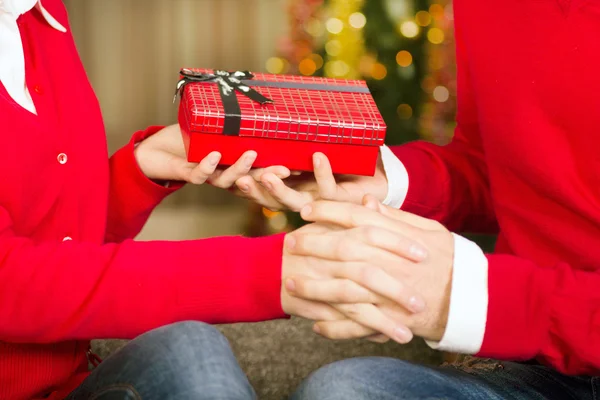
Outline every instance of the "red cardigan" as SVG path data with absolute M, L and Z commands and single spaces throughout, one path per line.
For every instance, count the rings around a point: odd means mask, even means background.
M 600 46 L 600 2 L 587 0 L 502 1 L 454 0 L 458 62 L 458 125 L 453 142 L 445 148 L 418 142 L 393 149 L 409 172 L 409 191 L 403 209 L 442 221 L 453 231 L 501 232 L 496 252 L 487 256 L 489 267 L 489 302 L 485 334 L 480 356 L 507 359 L 537 359 L 565 373 L 600 375 L 600 133 Z
M 156 205 L 177 188 L 168 189 L 150 182 L 139 170 L 133 155 L 133 144 L 158 130 L 155 126 L 135 134 L 132 141 L 109 159 L 100 108 L 82 66 L 71 35 L 52 29 L 36 9 L 20 17 L 19 22 L 25 50 L 27 81 L 38 111 L 38 117 L 16 105 L 0 84 L 0 121 L 2 141 L 0 207 L 0 400 L 32 399 L 61 388 L 54 398 L 59 398 L 80 382 L 87 370 L 86 352 L 91 338 L 132 338 L 150 329 L 176 321 L 199 320 L 214 323 L 263 320 L 284 317 L 280 302 L 282 235 L 256 239 L 231 237 L 179 242 L 135 242 L 131 239 L 139 232 Z M 45 0 L 44 5 L 65 27 L 68 23 L 65 9 L 60 0 Z

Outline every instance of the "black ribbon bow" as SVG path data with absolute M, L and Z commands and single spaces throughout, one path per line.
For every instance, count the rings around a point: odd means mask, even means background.
M 236 91 L 261 104 L 261 105 L 273 103 L 273 101 L 264 96 L 244 83 L 243 80 L 250 80 L 255 77 L 248 71 L 241 71 L 231 72 L 219 70 L 215 70 L 213 74 L 198 72 L 187 69 L 182 69 L 180 73 L 182 77 L 177 85 L 173 102 L 175 102 L 178 96 L 186 85 L 193 82 L 206 83 L 217 83 L 224 108 L 225 118 L 223 132 L 226 135 L 239 135 L 241 123 L 241 110 L 235 93 Z

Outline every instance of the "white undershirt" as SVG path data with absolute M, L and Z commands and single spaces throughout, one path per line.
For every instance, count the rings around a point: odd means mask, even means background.
M 49 24 L 54 28 L 62 32 L 66 32 L 65 27 L 60 24 L 43 6 L 40 0 L 0 0 L 0 81 L 12 99 L 24 108 L 35 114 L 36 112 L 35 107 L 25 81 L 25 64 L 23 46 L 17 20 L 19 16 L 35 8 L 39 10 Z

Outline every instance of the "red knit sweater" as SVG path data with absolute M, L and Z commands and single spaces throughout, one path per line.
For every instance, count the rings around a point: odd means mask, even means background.
M 600 134 L 600 46 L 600 2 L 593 0 L 496 1 L 454 0 L 458 61 L 458 126 L 452 144 L 442 147 L 424 143 L 414 143 L 393 149 L 406 167 L 411 181 L 404 209 L 443 221 L 450 229 L 462 231 L 501 232 L 495 253 L 489 255 L 489 304 L 484 342 L 479 355 L 504 359 L 525 359 L 536 357 L 543 363 L 569 374 L 600 374 Z
M 184 320 L 200 320 L 212 323 L 262 320 L 283 317 L 280 302 L 282 235 L 257 239 L 232 237 L 180 242 L 135 242 L 131 240 L 141 229 L 154 207 L 177 188 L 167 189 L 151 182 L 139 170 L 133 155 L 133 144 L 156 131 L 157 126 L 135 134 L 131 142 L 109 159 L 100 109 L 81 64 L 71 35 L 52 29 L 36 9 L 18 19 L 25 49 L 27 81 L 38 111 L 38 117 L 16 105 L 0 84 L 0 131 L 2 155 L 0 162 L 2 189 L 0 193 L 0 400 L 38 398 L 59 389 L 52 397 L 59 398 L 80 382 L 87 370 L 86 351 L 91 338 L 130 338 L 161 325 Z M 61 0 L 45 0 L 44 5 L 65 27 L 69 23 Z

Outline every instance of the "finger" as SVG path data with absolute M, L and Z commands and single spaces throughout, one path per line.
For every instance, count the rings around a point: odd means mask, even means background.
M 376 303 L 380 302 L 381 298 L 371 291 L 350 280 L 344 279 L 315 279 L 300 277 L 289 278 L 293 283 L 286 285 L 294 288 L 287 291 L 293 296 L 309 300 L 330 303 Z
M 188 182 L 194 184 L 201 184 L 205 183 L 208 179 L 215 171 L 221 158 L 221 154 L 217 152 L 212 152 L 206 157 L 196 166 L 190 170 L 187 179 Z
M 261 182 L 267 190 L 270 195 L 276 200 L 292 211 L 299 211 L 304 206 L 314 199 L 312 197 L 308 192 L 303 192 L 297 191 L 289 187 L 280 179 L 271 173 L 266 173 L 261 177 Z
M 257 156 L 257 153 L 253 151 L 248 151 L 241 156 L 234 164 L 222 172 L 218 177 L 211 179 L 211 183 L 215 186 L 222 188 L 229 188 L 240 178 L 248 174 Z
M 291 315 L 297 316 L 305 319 L 312 320 L 331 321 L 347 319 L 344 315 L 333 307 L 329 305 L 322 303 L 308 301 L 301 299 L 295 299 L 292 301 L 297 302 L 292 306 L 292 311 L 288 312 Z
M 287 250 L 292 254 L 316 257 L 322 259 L 334 261 L 365 261 L 369 260 L 381 263 L 397 263 L 398 257 L 380 248 L 368 245 L 346 234 L 324 233 L 305 233 L 301 231 L 288 234 L 289 238 L 286 244 Z
M 276 176 L 281 179 L 285 179 L 292 175 L 291 171 L 287 167 L 281 166 L 270 166 L 272 167 L 252 169 L 249 171 L 249 175 L 256 181 L 260 183 L 262 175 L 266 173 L 272 173 Z
M 327 157 L 322 153 L 315 153 L 313 156 L 313 162 L 315 179 L 318 187 L 319 195 L 322 199 L 327 199 L 332 200 L 336 198 L 337 190 L 338 192 L 337 184 L 334 177 L 330 163 Z
M 423 229 L 437 229 L 440 225 L 437 221 L 429 219 L 384 205 L 374 196 L 369 194 L 364 196 L 363 201 L 363 205 L 370 209 L 395 220 L 404 222 Z
M 346 234 L 364 243 L 390 252 L 415 262 L 424 261 L 427 257 L 427 249 L 418 242 L 402 234 L 378 227 L 370 226 L 363 226 L 338 233 L 340 235 Z
M 377 332 L 367 327 L 361 325 L 352 320 L 344 319 L 345 320 L 331 321 L 319 321 L 313 325 L 313 331 L 318 334 L 329 339 L 336 340 L 342 340 L 366 338 L 377 335 Z
M 394 265 L 399 262 L 398 256 L 410 261 L 421 261 L 427 253 L 424 247 L 417 242 L 402 235 L 374 227 L 362 227 L 349 230 L 336 231 L 325 235 L 312 233 L 296 232 L 292 233 L 294 241 L 289 243 L 295 247 L 287 249 L 293 254 L 313 256 L 336 261 L 369 261 Z
M 383 334 L 389 337 L 398 343 L 405 344 L 411 341 L 413 337 L 412 333 L 405 325 L 394 321 L 383 313 L 377 306 L 370 304 L 337 304 L 335 308 L 354 321 L 375 331 Z
M 316 222 L 326 222 L 335 223 L 346 228 L 350 228 L 369 225 L 387 229 L 394 232 L 401 232 L 409 237 L 413 237 L 418 235 L 421 229 L 412 225 L 402 218 L 391 218 L 366 207 L 348 202 L 321 201 L 317 201 L 302 207 L 301 214 L 302 218 L 307 221 Z
M 376 343 L 382 344 L 387 343 L 390 339 L 390 338 L 382 334 L 377 334 L 366 338 L 366 340 Z
M 276 201 L 261 184 L 257 183 L 253 178 L 247 175 L 239 179 L 234 183 L 244 197 L 256 203 L 273 211 L 277 211 L 283 209 L 283 205 Z
M 333 267 L 331 273 L 335 279 L 317 279 L 306 277 L 289 277 L 286 286 L 290 295 L 308 300 L 330 303 L 343 304 L 363 303 L 380 304 L 385 297 L 402 306 L 412 313 L 420 313 L 426 309 L 425 302 L 418 293 L 409 286 L 396 279 L 380 268 L 364 263 L 354 263 L 343 265 L 335 263 L 338 268 Z

